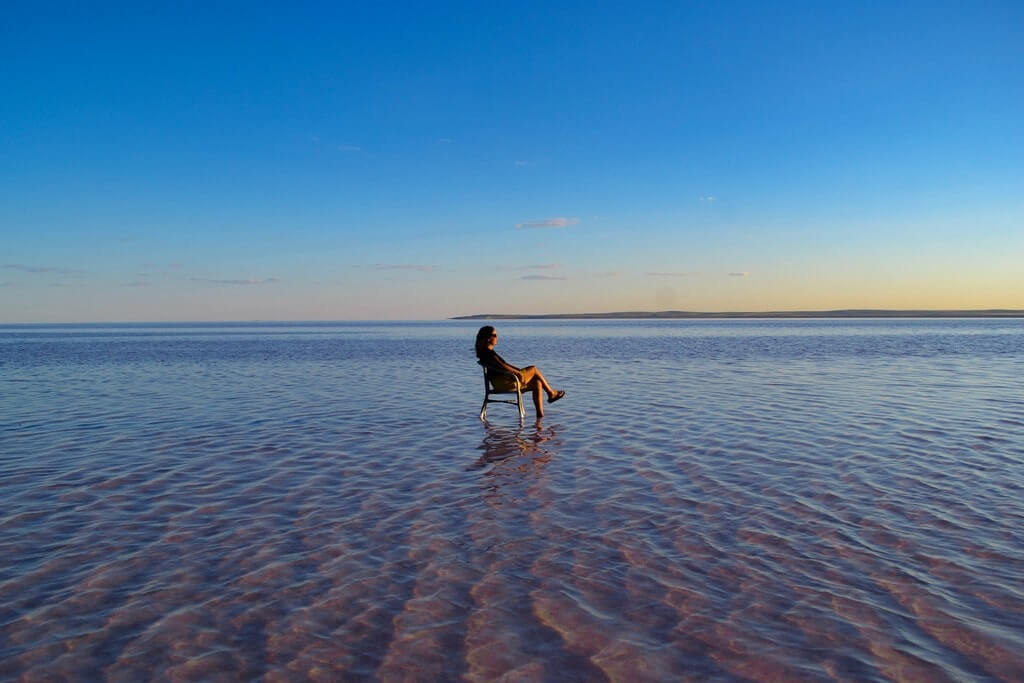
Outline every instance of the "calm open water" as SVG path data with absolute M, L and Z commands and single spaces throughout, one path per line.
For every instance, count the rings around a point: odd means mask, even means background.
M 489 425 L 478 421 L 483 381 L 471 351 L 477 323 L 56 326 L 0 326 L 0 678 L 95 680 L 493 680 L 1024 680 L 1024 320 L 754 320 L 750 321 L 499 321 L 501 355 L 518 364 L 537 363 L 567 398 L 521 426 L 513 406 L 491 405 Z

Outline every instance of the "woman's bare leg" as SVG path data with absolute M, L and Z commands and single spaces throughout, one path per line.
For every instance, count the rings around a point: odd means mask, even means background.
M 536 415 L 539 418 L 543 417 L 544 413 L 543 405 L 544 401 L 543 395 L 545 392 L 550 400 L 556 393 L 541 372 L 536 366 L 529 366 L 521 369 L 524 381 L 523 382 L 524 387 L 532 392 Z
M 544 415 L 542 390 L 539 382 L 535 378 L 528 386 L 532 391 L 533 401 L 537 418 L 542 418 Z
M 539 369 L 535 366 L 528 366 L 521 369 L 523 376 L 523 384 L 530 389 L 535 381 L 539 386 L 547 395 L 549 399 L 556 393 L 549 384 Z

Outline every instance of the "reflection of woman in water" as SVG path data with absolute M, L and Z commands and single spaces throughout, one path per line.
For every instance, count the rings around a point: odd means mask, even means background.
M 547 395 L 549 402 L 554 402 L 565 396 L 565 390 L 553 390 L 539 369 L 534 366 L 519 368 L 508 363 L 493 350 L 498 341 L 498 334 L 493 326 L 483 326 L 477 333 L 475 346 L 476 354 L 481 364 L 487 369 L 496 371 L 492 378 L 492 383 L 499 391 L 514 390 L 514 385 L 506 381 L 507 375 L 511 375 L 519 379 L 521 386 L 526 390 L 532 391 L 537 418 L 544 416 L 542 392 Z

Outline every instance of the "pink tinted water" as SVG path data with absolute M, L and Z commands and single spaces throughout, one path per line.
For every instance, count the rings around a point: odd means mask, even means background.
M 513 407 L 491 406 L 489 425 L 477 420 L 482 383 L 469 351 L 475 327 L 463 324 L 0 329 L 0 554 L 0 677 L 21 680 L 346 680 L 992 680 L 1024 680 L 1024 348 L 1024 325 L 1015 321 L 792 322 L 502 324 L 502 354 L 513 362 L 537 362 L 568 396 L 541 421 L 520 425 Z

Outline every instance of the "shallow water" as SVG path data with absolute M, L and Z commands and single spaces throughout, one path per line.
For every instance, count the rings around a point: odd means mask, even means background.
M 0 678 L 95 680 L 377 679 L 664 680 L 1024 680 L 1024 320 L 785 321 L 502 321 L 500 352 L 514 364 L 538 363 L 568 398 L 521 426 L 513 406 L 491 405 L 487 425 L 478 420 L 483 381 L 472 355 L 473 323 L 0 327 Z

